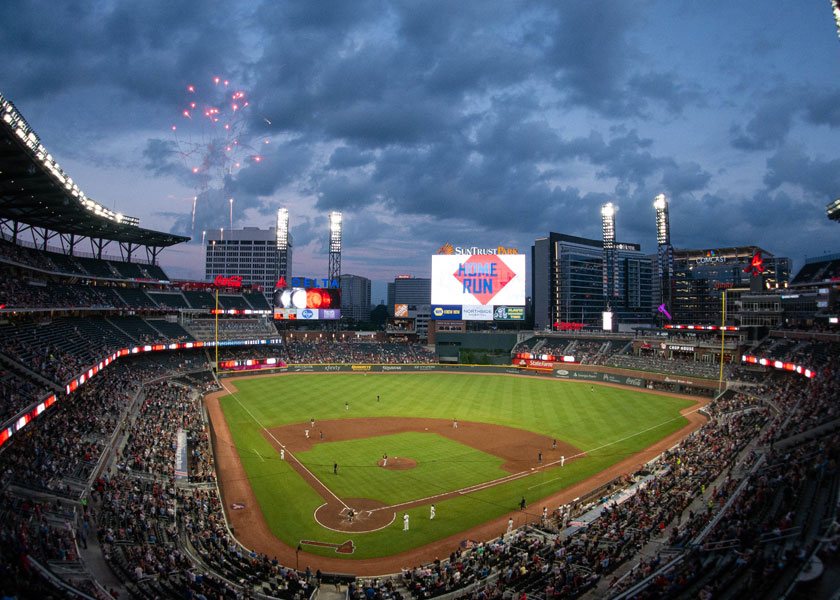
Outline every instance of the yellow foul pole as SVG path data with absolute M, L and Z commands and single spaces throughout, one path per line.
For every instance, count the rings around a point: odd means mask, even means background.
M 215 291 L 215 309 L 216 307 L 215 316 L 215 365 L 217 374 L 219 369 L 218 356 L 218 310 L 219 306 L 218 297 L 218 287 Z
M 721 336 L 720 377 L 719 378 L 719 391 L 722 391 L 723 383 L 724 348 L 726 315 L 726 289 L 723 290 L 722 309 Z

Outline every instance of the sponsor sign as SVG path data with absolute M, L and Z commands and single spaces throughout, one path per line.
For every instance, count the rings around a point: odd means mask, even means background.
M 600 374 L 596 372 L 582 371 L 572 371 L 571 375 L 573 379 L 592 380 L 598 380 Z
M 187 436 L 185 430 L 179 428 L 176 432 L 176 447 L 174 471 L 175 477 L 177 479 L 187 479 L 188 475 L 187 470 Z
M 299 287 L 308 288 L 327 288 L 340 289 L 339 282 L 335 279 L 314 278 L 300 277 L 292 277 L 287 280 L 285 277 L 281 277 L 276 284 L 274 288 L 295 288 Z
M 311 320 L 318 319 L 319 315 L 319 311 L 316 309 L 312 309 L 307 308 L 298 310 L 298 319 Z
M 408 304 L 395 304 L 394 311 L 394 317 L 408 317 Z
M 530 369 L 549 370 L 554 369 L 554 363 L 549 361 L 536 360 L 530 359 L 521 361 L 525 363 L 523 366 Z
M 568 370 L 562 369 L 557 369 L 553 372 L 555 377 L 564 378 L 568 378 L 570 377 L 570 373 Z
M 214 281 L 214 285 L 221 287 L 234 287 L 238 288 L 242 287 L 242 276 L 232 276 L 226 278 L 220 275 L 217 275 Z
M 371 365 L 352 365 L 351 368 L 352 371 L 370 371 L 371 369 Z
M 468 247 L 453 246 L 452 244 L 446 243 L 439 248 L 437 254 L 442 255 L 519 255 L 518 249 L 514 248 L 507 248 L 500 246 L 489 248 L 483 248 L 474 246 Z
M 525 320 L 525 310 L 524 306 L 495 306 L 493 316 L 495 320 Z
M 459 305 L 432 305 L 430 318 L 434 320 L 462 320 L 462 307 Z
M 383 365 L 382 367 L 382 371 L 402 371 L 403 369 L 401 365 Z
M 431 300 L 433 305 L 471 305 L 475 306 L 504 305 L 525 306 L 525 255 L 473 254 L 469 256 L 449 255 L 437 255 L 432 257 L 432 283 Z
M 474 306 L 466 305 L 462 307 L 462 318 L 465 320 L 475 320 L 488 321 L 493 320 L 493 306 Z

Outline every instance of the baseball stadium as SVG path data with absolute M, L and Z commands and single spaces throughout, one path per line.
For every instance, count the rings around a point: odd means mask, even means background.
M 838 255 L 810 261 L 792 278 L 768 252 L 756 247 L 674 252 L 667 236 L 660 239 L 658 271 L 651 260 L 649 274 L 660 294 L 633 328 L 632 306 L 616 302 L 577 321 L 540 296 L 541 239 L 533 248 L 533 304 L 525 301 L 525 257 L 512 249 L 444 246 L 433 256 L 428 307 L 399 302 L 402 287 L 415 279 L 395 279 L 395 299 L 380 327 L 348 328 L 352 295 L 341 276 L 341 213 L 330 215 L 330 274 L 325 280 L 284 272 L 288 214 L 277 214 L 275 288 L 266 290 L 229 270 L 203 281 L 174 281 L 157 262 L 160 252 L 188 239 L 144 228 L 85 197 L 54 162 L 12 103 L 2 97 L 0 264 L 6 281 L 1 302 L 3 423 L 0 433 L 3 499 L 2 564 L 7 597 L 119 598 L 494 598 L 503 593 L 536 598 L 693 598 L 712 588 L 753 597 L 772 597 L 829 583 L 837 548 L 838 363 L 837 284 L 830 284 L 829 309 L 817 312 L 801 301 L 792 304 L 764 283 L 771 278 L 814 298 L 840 270 Z M 604 238 L 594 255 L 602 260 L 594 293 L 611 290 L 621 261 L 612 234 L 612 205 L 603 207 Z M 705 299 L 681 297 L 682 266 L 692 262 L 710 281 Z M 740 281 L 717 279 L 713 267 L 739 259 Z M 558 254 L 565 245 L 594 246 L 582 238 L 555 234 Z M 668 222 L 665 196 L 655 201 L 657 225 Z M 206 243 L 208 254 L 223 246 L 221 239 Z M 582 261 L 581 279 L 596 258 Z

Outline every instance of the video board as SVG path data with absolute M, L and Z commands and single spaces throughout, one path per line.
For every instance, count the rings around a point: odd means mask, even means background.
M 526 264 L 524 255 L 473 254 L 469 255 L 436 255 L 432 256 L 431 289 L 432 319 L 485 320 L 519 320 L 517 308 L 521 308 L 524 317 Z M 504 307 L 501 311 L 496 307 Z
M 290 287 L 288 288 L 276 288 L 273 295 L 274 320 L 335 320 L 340 319 L 340 288 L 318 288 Z

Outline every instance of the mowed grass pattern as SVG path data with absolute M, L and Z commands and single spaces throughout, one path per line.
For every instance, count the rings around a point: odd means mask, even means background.
M 313 449 L 296 455 L 312 473 L 341 498 L 371 498 L 390 505 L 428 497 L 504 477 L 510 474 L 501 469 L 502 459 L 468 447 L 437 434 L 415 432 L 339 442 L 316 444 Z M 386 450 L 391 460 L 398 456 L 409 457 L 418 462 L 417 467 L 407 470 L 389 470 L 376 465 Z M 333 472 L 333 463 L 339 464 L 337 476 Z
M 515 509 L 522 495 L 530 503 L 589 477 L 656 442 L 687 423 L 678 411 L 691 405 L 689 400 L 649 394 L 642 391 L 585 383 L 499 375 L 425 374 L 298 374 L 236 380 L 239 392 L 220 400 L 237 449 L 264 516 L 273 534 L 294 547 L 302 538 L 341 543 L 352 537 L 357 546 L 354 558 L 386 556 L 416 547 L 480 524 Z M 313 512 L 324 500 L 289 467 L 260 433 L 262 428 L 319 420 L 382 416 L 387 417 L 425 417 L 490 423 L 525 429 L 565 441 L 588 453 L 584 458 L 501 485 L 436 504 L 438 517 L 428 522 L 428 507 L 411 509 L 412 531 L 401 533 L 401 522 L 378 532 L 350 535 L 324 530 L 314 521 Z M 436 479 L 438 489 L 458 490 L 460 479 L 447 477 L 443 458 Z M 358 464 L 361 459 L 347 455 L 347 459 L 319 458 L 316 462 L 330 465 L 327 474 L 318 477 L 326 482 L 332 476 L 332 462 L 339 462 L 340 477 L 344 474 L 341 463 Z M 394 452 L 374 445 L 377 455 Z M 441 436 L 429 436 L 432 450 Z M 401 489 L 394 494 L 414 494 Z M 313 548 L 312 552 L 335 555 Z

